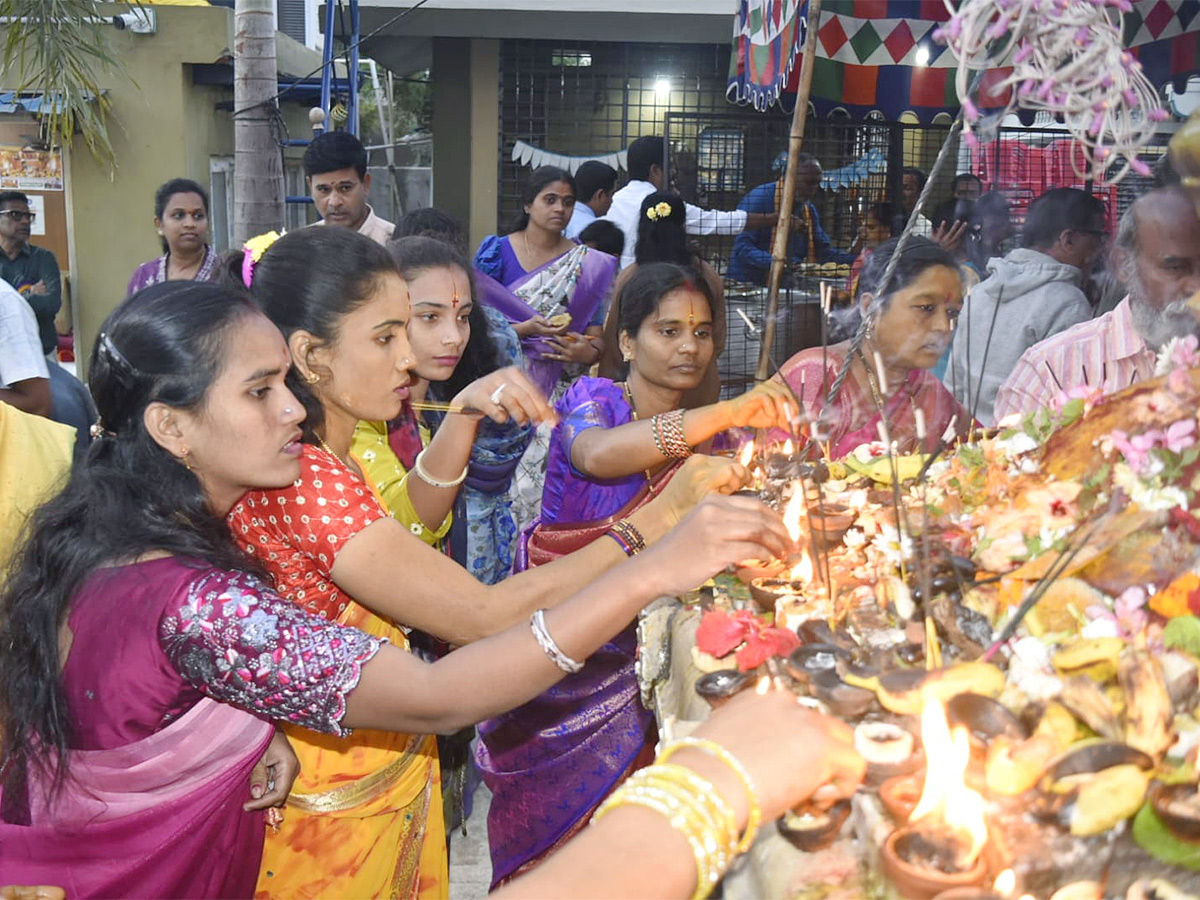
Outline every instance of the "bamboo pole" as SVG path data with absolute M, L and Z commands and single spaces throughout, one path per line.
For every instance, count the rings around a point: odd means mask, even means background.
M 767 310 L 762 332 L 762 342 L 755 376 L 757 381 L 765 381 L 769 374 L 769 359 L 774 340 L 780 283 L 788 255 L 787 251 L 794 201 L 796 174 L 808 109 L 816 51 L 822 0 L 809 0 L 806 39 L 795 106 L 793 113 L 783 188 L 784 195 L 779 202 L 779 221 L 775 229 L 772 250 L 772 263 L 769 273 Z

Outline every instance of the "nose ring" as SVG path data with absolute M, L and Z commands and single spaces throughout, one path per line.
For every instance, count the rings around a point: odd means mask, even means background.
M 289 415 L 293 413 L 294 409 L 290 407 L 284 409 L 284 411 L 283 411 L 285 415 Z

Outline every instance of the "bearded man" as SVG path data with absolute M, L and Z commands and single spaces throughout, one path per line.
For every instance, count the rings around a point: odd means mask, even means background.
M 1110 312 L 1056 334 L 1026 350 L 1000 389 L 995 402 L 995 419 L 1060 405 L 1065 399 L 1091 393 L 1110 394 L 1153 376 L 1158 352 L 1173 338 L 1200 334 L 1200 323 L 1187 306 L 1187 300 L 1200 290 L 1200 223 L 1193 205 L 1181 188 L 1171 187 L 1151 191 L 1132 204 L 1121 219 L 1111 255 L 1114 267 L 1129 294 Z

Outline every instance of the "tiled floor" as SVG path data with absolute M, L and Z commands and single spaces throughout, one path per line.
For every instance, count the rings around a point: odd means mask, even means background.
M 449 900 L 477 900 L 486 896 L 491 880 L 491 867 L 487 836 L 487 818 L 491 795 L 486 786 L 480 785 L 474 796 L 474 806 L 467 824 L 467 837 L 462 836 L 461 831 L 456 830 L 451 838 L 450 857 Z

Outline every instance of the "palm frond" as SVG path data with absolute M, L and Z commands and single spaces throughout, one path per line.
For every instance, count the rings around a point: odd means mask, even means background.
M 109 104 L 101 85 L 101 75 L 104 71 L 125 75 L 124 67 L 111 53 L 105 29 L 95 22 L 96 12 L 93 0 L 0 0 L 0 14 L 8 23 L 0 61 L 5 89 L 40 93 L 45 99 L 41 120 L 42 132 L 50 144 L 69 145 L 77 129 L 94 158 L 109 165 L 114 164 L 114 152 L 109 138 L 106 119 Z

